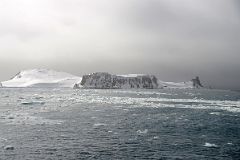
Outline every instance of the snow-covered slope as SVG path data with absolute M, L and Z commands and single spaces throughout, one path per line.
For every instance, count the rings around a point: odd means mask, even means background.
M 159 87 L 162 88 L 201 88 L 203 87 L 199 79 L 199 77 L 197 77 L 189 81 L 185 82 L 166 82 L 159 80 L 158 81 Z
M 54 71 L 55 70 L 41 69 L 33 69 L 31 70 L 25 70 L 20 72 L 14 77 L 10 80 L 2 82 L 2 86 L 5 87 L 49 87 L 53 88 L 60 87 L 73 87 L 75 83 L 77 83 L 81 82 L 81 77 L 78 77 L 67 73 Z
M 76 88 L 79 86 L 81 86 L 85 88 L 90 88 L 107 89 L 111 89 L 130 88 L 145 88 L 149 89 L 158 88 L 157 78 L 155 76 L 151 75 L 140 75 L 136 74 L 126 75 L 112 75 L 108 73 L 102 72 L 96 72 L 98 73 L 93 73 L 88 75 L 84 75 L 80 84 L 75 85 L 75 89 Z
M 194 88 L 193 85 L 192 81 L 184 82 L 166 82 L 159 80 L 158 83 L 160 88 Z
M 114 75 L 104 72 L 100 72 L 94 73 L 80 77 L 75 76 L 68 73 L 53 71 L 55 70 L 41 69 L 33 69 L 31 70 L 25 70 L 20 72 L 14 77 L 10 80 L 6 81 L 0 83 L 0 87 L 41 87 L 56 88 L 60 87 L 81 88 L 87 88 L 110 89 L 115 89 L 142 88 L 150 89 L 163 88 L 199 88 L 203 87 L 198 77 L 190 81 L 177 83 L 173 82 L 166 82 L 159 80 L 153 75 L 136 74 L 120 75 Z

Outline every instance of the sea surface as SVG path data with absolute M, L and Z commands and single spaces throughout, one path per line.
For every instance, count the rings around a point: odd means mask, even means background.
M 71 89 L 11 88 L 0 88 L 0 160 L 42 160 L 46 159 L 51 160 L 60 159 L 64 160 L 87 159 L 116 160 L 120 159 L 129 160 L 153 159 L 164 160 L 240 160 L 240 92 L 202 89 L 198 90 L 184 89 L 133 90 L 93 90 L 81 89 L 77 90 Z

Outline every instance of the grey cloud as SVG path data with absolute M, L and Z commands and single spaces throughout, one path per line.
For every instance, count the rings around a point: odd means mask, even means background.
M 119 1 L 111 0 L 93 1 L 85 0 L 47 0 L 37 1 L 27 0 L 23 1 L 13 0 L 4 0 L 0 2 L 0 42 L 2 45 L 0 48 L 0 80 L 6 80 L 20 70 L 30 68 L 37 68 L 41 67 L 61 70 L 75 74 L 80 75 L 96 71 L 105 71 L 122 74 L 127 73 L 148 73 L 155 74 L 163 80 L 176 81 L 183 81 L 188 80 L 194 76 L 198 75 L 208 84 L 223 88 L 240 88 L 240 86 L 236 80 L 240 75 L 237 71 L 240 67 L 238 60 L 240 57 L 239 51 L 240 29 L 240 14 L 239 1 L 235 0 L 180 0 L 123 0 Z

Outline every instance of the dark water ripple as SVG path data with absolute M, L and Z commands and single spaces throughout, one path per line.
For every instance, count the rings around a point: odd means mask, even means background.
M 0 92 L 1 96 L 0 113 L 0 159 L 15 159 L 19 160 L 32 159 L 104 159 L 146 159 L 179 160 L 199 160 L 203 159 L 212 160 L 218 159 L 223 160 L 240 159 L 240 112 L 238 112 L 239 106 L 239 93 L 230 91 L 202 90 L 100 90 L 57 90 L 35 89 L 2 89 Z M 32 102 L 36 99 L 45 103 L 29 103 L 30 105 L 21 105 L 22 100 Z M 13 146 L 14 150 L 6 150 L 7 145 Z M 235 106 L 236 109 L 232 110 L 231 105 Z M 196 101 L 192 101 L 195 97 Z M 154 103 L 150 102 L 154 99 Z

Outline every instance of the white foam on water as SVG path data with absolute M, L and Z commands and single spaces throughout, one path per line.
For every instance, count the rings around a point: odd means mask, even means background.
M 218 112 L 212 112 L 209 114 L 214 115 L 220 115 L 222 113 Z
M 96 127 L 105 126 L 108 124 L 102 123 L 97 123 L 92 126 Z
M 64 121 L 56 120 L 52 120 L 41 117 L 31 115 L 31 114 L 24 112 L 26 113 L 22 112 L 12 112 L 12 113 L 10 116 L 6 116 L 5 122 L 8 124 L 13 124 L 17 125 L 15 124 L 22 125 L 45 125 L 43 124 L 51 125 L 60 124 Z
M 27 101 L 21 101 L 19 105 L 18 106 L 14 105 L 14 103 L 10 105 L 16 106 L 7 110 L 1 110 L 0 115 L 1 119 L 0 120 L 1 122 L 13 125 L 45 125 L 43 124 L 51 125 L 60 124 L 64 121 L 58 120 L 53 120 L 38 116 L 36 115 L 39 113 L 43 112 L 47 112 L 51 111 L 56 110 L 56 107 L 54 106 L 50 107 L 48 106 L 44 106 L 45 102 L 43 101 L 33 101 L 31 100 Z
M 7 141 L 7 139 L 5 138 L 0 137 L 0 141 Z
M 147 134 L 148 133 L 148 129 L 143 129 L 145 130 L 138 130 L 137 133 L 140 134 Z
M 141 98 L 121 97 L 109 97 L 106 99 L 105 97 L 97 96 L 81 96 L 77 98 L 77 102 L 80 103 L 85 103 L 92 104 L 90 103 L 102 104 L 121 105 L 129 107 L 152 107 L 156 108 L 167 107 L 184 108 L 199 109 L 206 109 L 223 110 L 231 112 L 240 112 L 240 101 L 236 101 L 222 100 L 224 101 L 218 100 L 214 100 L 194 99 L 180 99 L 160 98 Z
M 203 145 L 206 147 L 212 147 L 214 148 L 219 147 L 215 144 L 207 143 L 207 142 Z
M 133 108 L 145 107 L 158 108 L 178 108 L 201 109 L 206 109 L 217 110 L 209 113 L 211 115 L 220 115 L 221 112 L 217 112 L 220 110 L 239 113 L 240 111 L 240 101 L 220 100 L 208 100 L 195 98 L 193 99 L 181 99 L 153 97 L 116 97 L 118 96 L 113 97 L 109 96 L 101 95 L 102 91 L 104 93 L 131 93 L 144 95 L 154 94 L 165 95 L 165 93 L 152 91 L 130 90 L 131 91 L 117 90 L 89 90 L 83 91 L 79 90 L 75 91 L 74 89 L 74 95 L 71 91 L 71 96 L 67 93 L 64 92 L 59 94 L 45 93 L 32 94 L 30 93 L 24 94 L 24 96 L 15 95 L 16 97 L 11 96 L 7 98 L 2 98 L 2 104 L 8 106 L 13 106 L 13 108 L 2 108 L 0 113 L 0 117 L 3 117 L 0 121 L 4 121 L 19 124 L 58 124 L 60 121 L 47 120 L 47 119 L 36 116 L 39 113 L 55 111 L 63 112 L 73 107 L 73 104 L 88 104 L 94 105 L 97 104 L 113 106 L 117 109 L 121 109 L 127 111 Z M 95 107 L 93 110 L 98 111 L 102 111 Z M 133 113 L 132 116 L 138 116 L 137 114 Z M 97 124 L 94 126 L 102 126 Z M 75 106 L 79 108 L 79 105 Z

